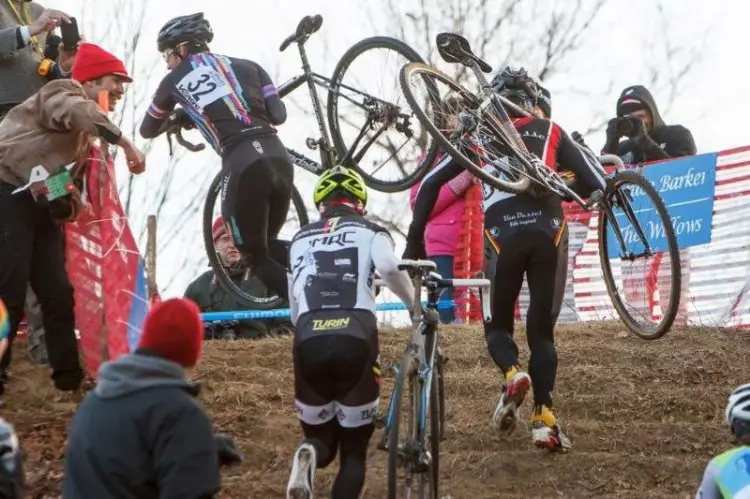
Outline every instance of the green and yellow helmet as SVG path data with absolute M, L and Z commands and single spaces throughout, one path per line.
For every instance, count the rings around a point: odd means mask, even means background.
M 342 166 L 336 166 L 322 173 L 316 184 L 313 196 L 314 203 L 316 208 L 333 194 L 338 193 L 348 194 L 366 205 L 368 196 L 365 183 L 360 174 L 353 170 Z

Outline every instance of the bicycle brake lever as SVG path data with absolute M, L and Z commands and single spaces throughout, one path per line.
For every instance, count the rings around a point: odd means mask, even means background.
M 167 132 L 167 140 L 169 148 L 169 156 L 172 157 L 173 155 L 173 151 L 172 134 L 169 132 Z

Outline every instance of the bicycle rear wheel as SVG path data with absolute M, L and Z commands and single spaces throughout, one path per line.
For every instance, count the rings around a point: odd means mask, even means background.
M 354 147 L 353 158 L 349 165 L 360 173 L 371 188 L 381 192 L 394 193 L 408 189 L 423 177 L 434 160 L 436 152 L 434 144 L 425 131 L 415 126 L 396 84 L 398 71 L 403 64 L 423 60 L 415 50 L 402 41 L 388 37 L 371 37 L 358 42 L 345 53 L 335 68 L 331 79 L 327 107 L 328 120 L 334 145 L 340 161 L 346 156 L 350 148 Z M 381 68 L 373 57 L 379 54 L 386 54 L 386 62 L 390 61 L 386 68 Z M 390 87 L 392 95 L 382 95 Z M 379 89 L 378 82 L 385 84 Z
M 502 122 L 493 117 L 492 111 L 478 113 L 474 111 L 479 105 L 479 98 L 443 72 L 429 65 L 420 63 L 410 63 L 402 68 L 400 74 L 400 85 L 408 103 L 414 113 L 436 142 L 439 150 L 447 152 L 453 159 L 483 182 L 499 190 L 511 193 L 523 193 L 532 183 L 523 164 L 523 156 L 510 144 L 503 144 Z M 473 117 L 472 130 L 468 130 L 456 138 L 450 123 L 460 111 L 470 111 Z M 459 109 L 448 109 L 444 103 L 455 98 L 459 104 Z M 484 169 L 484 164 L 491 164 L 498 175 L 496 176 Z M 421 95 L 420 88 L 422 84 L 426 87 L 424 91 L 428 96 Z M 463 123 L 459 125 L 466 131 L 467 126 Z
M 600 260 L 608 294 L 617 313 L 623 322 L 631 331 L 642 339 L 653 340 L 660 338 L 669 331 L 677 315 L 680 303 L 681 281 L 680 256 L 675 232 L 667 209 L 657 191 L 649 181 L 635 172 L 623 171 L 613 176 L 613 187 L 608 190 L 599 215 L 598 229 Z M 628 298 L 635 298 L 647 309 L 642 322 L 634 315 L 635 307 L 625 304 Z M 652 208 L 634 207 L 634 202 L 647 200 L 652 204 Z M 662 297 L 660 290 L 667 284 L 671 285 L 666 302 Z M 656 221 L 649 220 L 644 223 L 646 215 L 656 215 Z M 661 241 L 649 236 L 660 233 L 664 236 Z M 642 269 L 634 268 L 638 259 L 644 263 Z M 612 259 L 620 259 L 619 269 L 613 266 Z M 629 270 L 636 270 L 630 278 L 624 275 Z M 642 285 L 646 289 L 646 293 L 635 288 Z M 617 289 L 622 280 L 623 290 Z M 655 324 L 648 323 L 655 320 Z
M 220 196 L 222 175 L 220 171 L 210 186 L 204 207 L 203 218 L 203 231 L 205 250 L 211 267 L 218 282 L 222 289 L 243 306 L 253 310 L 270 310 L 284 306 L 284 299 L 278 295 L 272 294 L 263 287 L 258 285 L 256 276 L 248 269 L 242 276 L 232 278 L 229 274 L 228 269 L 222 264 L 213 239 L 213 222 L 220 214 L 220 205 L 216 204 Z M 295 186 L 292 186 L 290 209 L 287 222 L 278 237 L 290 240 L 297 229 L 309 223 L 307 211 L 302 198 Z M 258 292 L 252 290 L 263 290 Z

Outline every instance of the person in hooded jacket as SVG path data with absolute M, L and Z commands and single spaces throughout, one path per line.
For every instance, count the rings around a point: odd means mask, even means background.
M 86 396 L 72 419 L 65 459 L 63 494 L 65 498 L 130 498 L 137 499 L 160 498 L 212 498 L 220 489 L 220 466 L 243 460 L 229 437 L 214 434 L 210 419 L 195 398 L 200 388 L 188 381 L 186 371 L 197 364 L 201 355 L 204 330 L 198 307 L 188 299 L 174 298 L 153 305 L 146 318 L 138 348 L 135 352 L 101 365 L 96 388 Z
M 627 164 L 636 164 L 687 156 L 695 155 L 697 151 L 692 133 L 683 125 L 666 125 L 649 90 L 639 84 L 625 88 L 617 101 L 616 111 L 617 116 L 609 121 L 606 131 L 606 141 L 601 154 L 616 154 Z M 626 140 L 620 141 L 625 136 Z

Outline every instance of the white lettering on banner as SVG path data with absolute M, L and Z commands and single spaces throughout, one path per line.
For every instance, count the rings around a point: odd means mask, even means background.
M 694 168 L 690 168 L 687 172 L 681 175 L 674 175 L 666 174 L 661 177 L 658 186 L 652 179 L 647 179 L 660 193 L 676 191 L 688 188 L 700 187 L 706 183 L 706 171 L 695 173 Z M 628 190 L 633 197 L 644 196 L 643 188 L 635 186 L 630 186 Z
M 675 216 L 671 218 L 674 230 L 677 237 L 684 234 L 689 234 L 701 232 L 703 220 L 699 219 L 686 220 L 679 216 Z M 647 236 L 650 242 L 658 239 L 666 238 L 664 225 L 660 222 L 649 220 L 647 224 L 647 228 L 648 232 Z M 626 244 L 641 244 L 641 239 L 633 225 L 628 225 L 622 229 L 623 238 Z M 640 228 L 644 228 L 642 223 Z

